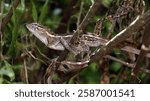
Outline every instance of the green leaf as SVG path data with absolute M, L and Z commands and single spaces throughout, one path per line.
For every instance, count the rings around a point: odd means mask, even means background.
M 25 8 L 25 0 L 21 0 L 20 4 L 18 5 L 17 10 L 21 12 L 22 14 L 24 12 Z
M 4 61 L 4 65 L 0 70 L 0 74 L 1 76 L 5 75 L 9 77 L 11 82 L 12 81 L 15 79 L 15 74 L 13 70 L 11 65 L 6 61 Z M 1 81 L 2 81 L 2 80 L 1 79 Z
M 37 22 L 38 18 L 38 15 L 36 7 L 34 2 L 32 1 L 34 0 L 30 0 L 32 5 L 32 16 L 34 21 Z
M 4 80 L 2 79 L 4 78 L 0 77 L 0 84 L 2 84 Z
M 16 42 L 18 34 L 18 25 L 17 27 L 18 23 L 17 16 L 17 12 L 15 11 L 13 11 L 14 15 L 13 13 L 12 19 L 13 25 L 12 29 L 12 33 L 10 34 L 12 34 L 12 38 L 10 46 L 8 50 L 8 54 L 12 56 L 15 56 L 16 54 Z
M 41 13 L 39 19 L 40 24 L 44 19 L 48 12 L 48 8 L 49 4 L 48 6 L 49 0 L 46 0 L 46 1 L 43 7 L 42 8 Z
M 113 0 L 102 0 L 102 2 L 105 7 L 109 7 L 112 1 Z
M 117 72 L 119 69 L 120 71 L 120 69 L 122 65 L 123 64 L 121 64 L 117 62 L 113 62 L 111 65 L 111 68 L 109 68 L 115 72 Z
M 97 63 L 91 63 L 89 66 L 93 72 L 96 72 L 97 70 Z

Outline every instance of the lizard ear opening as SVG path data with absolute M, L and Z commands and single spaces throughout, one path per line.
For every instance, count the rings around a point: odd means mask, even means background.
M 69 70 L 69 67 L 65 64 L 63 64 L 63 67 L 67 70 Z

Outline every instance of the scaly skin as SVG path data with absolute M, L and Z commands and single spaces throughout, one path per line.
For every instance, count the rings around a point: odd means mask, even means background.
M 48 47 L 55 50 L 61 50 L 61 51 L 65 49 L 66 48 L 70 51 L 74 53 L 76 55 L 80 53 L 81 52 L 85 51 L 89 51 L 89 47 L 97 47 L 101 45 L 104 45 L 105 44 L 107 40 L 101 38 L 97 36 L 95 36 L 91 34 L 85 34 L 80 37 L 81 38 L 76 40 L 78 40 L 78 43 L 74 45 L 70 45 L 68 44 L 70 40 L 72 37 L 72 35 L 61 36 L 57 35 L 53 32 L 51 31 L 47 28 L 37 23 L 33 23 L 29 24 L 26 24 L 27 29 L 32 33 L 42 42 Z

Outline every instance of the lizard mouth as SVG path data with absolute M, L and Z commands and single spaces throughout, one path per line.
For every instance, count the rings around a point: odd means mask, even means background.
M 26 28 L 31 32 L 33 32 L 32 28 L 32 24 L 26 24 Z

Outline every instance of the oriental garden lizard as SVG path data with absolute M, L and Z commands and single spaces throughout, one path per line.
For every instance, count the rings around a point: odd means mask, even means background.
M 104 46 L 108 41 L 108 40 L 92 34 L 84 34 L 77 39 L 78 40 L 76 45 L 72 45 L 72 47 L 69 43 L 73 35 L 67 35 L 63 36 L 61 35 L 57 35 L 49 29 L 46 27 L 37 23 L 29 23 L 31 24 L 26 24 L 27 29 L 33 34 L 42 42 L 49 48 L 51 49 L 58 50 L 62 51 L 66 49 L 65 48 L 72 52 L 76 55 L 83 51 L 86 52 L 90 51 L 89 47 L 95 47 Z M 83 66 L 84 63 L 86 67 L 87 65 L 90 60 L 86 60 L 88 61 L 80 62 L 75 62 L 67 61 L 63 61 L 62 64 L 66 64 L 70 66 Z M 137 49 L 129 46 L 124 46 L 126 47 L 121 48 L 121 50 L 131 53 L 135 54 L 139 54 L 140 52 L 141 51 Z M 147 54 L 146 58 L 147 57 L 149 57 L 150 59 L 150 54 Z

